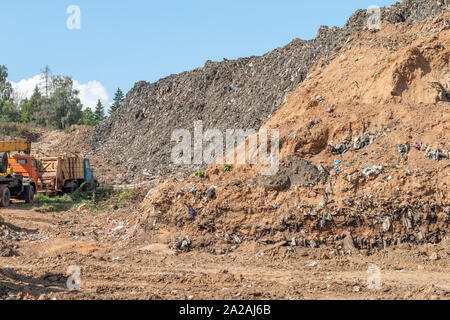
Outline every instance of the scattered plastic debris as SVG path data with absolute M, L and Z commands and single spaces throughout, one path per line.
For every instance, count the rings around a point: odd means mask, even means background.
M 383 173 L 383 167 L 374 165 L 370 168 L 367 168 L 363 170 L 363 174 L 367 176 L 369 175 L 374 176 L 376 176 L 382 173 Z
M 389 218 L 385 218 L 385 220 L 384 220 L 382 225 L 383 227 L 384 232 L 388 232 L 389 231 L 391 226 L 391 222 Z
M 120 230 L 124 228 L 124 226 L 122 225 L 120 225 L 110 230 L 113 232 L 115 232 Z
M 449 156 L 443 152 L 442 152 L 438 149 L 436 149 L 431 152 L 430 152 L 425 155 L 427 158 L 434 159 L 436 161 L 440 161 L 444 158 L 449 158 Z
M 308 130 L 309 129 L 313 127 L 314 126 L 319 124 L 319 120 L 310 120 L 307 125 Z
M 405 156 L 409 153 L 410 149 L 410 144 L 408 143 L 404 144 L 400 144 L 397 146 L 398 152 L 402 155 L 403 159 L 407 160 L 407 156 Z
M 359 138 L 357 138 L 354 140 L 353 149 L 355 150 L 359 150 L 363 148 L 368 145 L 369 145 L 370 141 L 370 140 L 369 136 L 365 135 Z
M 311 263 L 306 265 L 306 267 L 315 267 L 319 264 L 315 261 L 314 261 Z
M 191 243 L 191 241 L 189 235 L 187 235 L 183 238 L 177 238 L 174 243 L 174 248 L 181 250 L 188 251 L 190 247 Z
M 293 237 L 291 241 L 291 245 L 292 247 L 296 247 L 297 245 L 297 241 L 296 237 Z
M 415 142 L 412 146 L 414 148 L 420 151 L 422 149 L 423 145 L 423 144 L 419 142 Z
M 216 198 L 216 189 L 213 187 L 211 188 L 207 191 L 207 196 L 208 200 L 212 200 Z
M 191 207 L 189 207 L 189 214 L 191 219 L 194 219 L 195 217 L 195 210 Z

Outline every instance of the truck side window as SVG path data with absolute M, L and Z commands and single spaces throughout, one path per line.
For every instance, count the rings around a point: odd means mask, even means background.
M 36 166 L 36 161 L 34 160 L 32 160 L 32 167 L 35 168 Z
M 26 165 L 27 164 L 27 160 L 25 159 L 18 159 L 17 162 L 19 165 Z

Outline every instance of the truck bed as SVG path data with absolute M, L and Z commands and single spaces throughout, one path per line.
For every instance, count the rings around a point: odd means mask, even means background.
M 42 192 L 47 192 L 62 191 L 64 184 L 68 181 L 84 181 L 84 171 L 83 158 L 76 156 L 62 155 L 60 156 L 40 158 L 39 179 L 39 187 Z

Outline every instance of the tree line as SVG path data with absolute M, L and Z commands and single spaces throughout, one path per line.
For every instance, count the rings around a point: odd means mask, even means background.
M 8 70 L 5 65 L 0 65 L 0 122 L 13 122 L 28 123 L 33 125 L 58 129 L 65 129 L 75 124 L 95 126 L 101 121 L 107 118 L 104 105 L 99 99 L 93 111 L 89 106 L 84 109 L 79 97 L 79 91 L 74 88 L 73 81 L 70 77 L 62 76 L 50 76 L 50 70 L 47 66 L 42 73 L 41 83 L 35 87 L 33 94 L 30 98 L 21 99 L 18 92 L 14 92 L 11 83 L 7 80 L 8 74 Z M 108 112 L 111 114 L 115 113 L 123 104 L 124 100 L 124 95 L 120 88 L 117 88 L 113 102 Z

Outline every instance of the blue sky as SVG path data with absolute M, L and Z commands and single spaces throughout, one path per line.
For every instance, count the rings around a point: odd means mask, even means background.
M 155 81 L 165 76 L 203 66 L 206 60 L 220 61 L 224 58 L 230 59 L 263 54 L 277 47 L 287 44 L 294 38 L 311 39 L 315 36 L 320 25 L 337 26 L 341 27 L 356 9 L 367 8 L 371 5 L 386 6 L 396 2 L 385 0 L 306 1 L 298 0 L 239 0 L 217 1 L 211 0 L 171 1 L 133 0 L 129 1 L 83 0 L 43 0 L 37 1 L 9 0 L 0 2 L 0 37 L 2 44 L 0 55 L 0 64 L 5 64 L 9 70 L 9 80 L 15 82 L 36 77 L 47 63 L 55 75 L 67 75 L 73 77 L 94 99 L 95 94 L 102 95 L 102 100 L 110 100 L 117 87 L 121 87 L 125 93 L 139 80 Z M 81 10 L 81 30 L 69 30 L 65 24 L 70 15 L 66 11 L 70 5 L 77 5 Z

